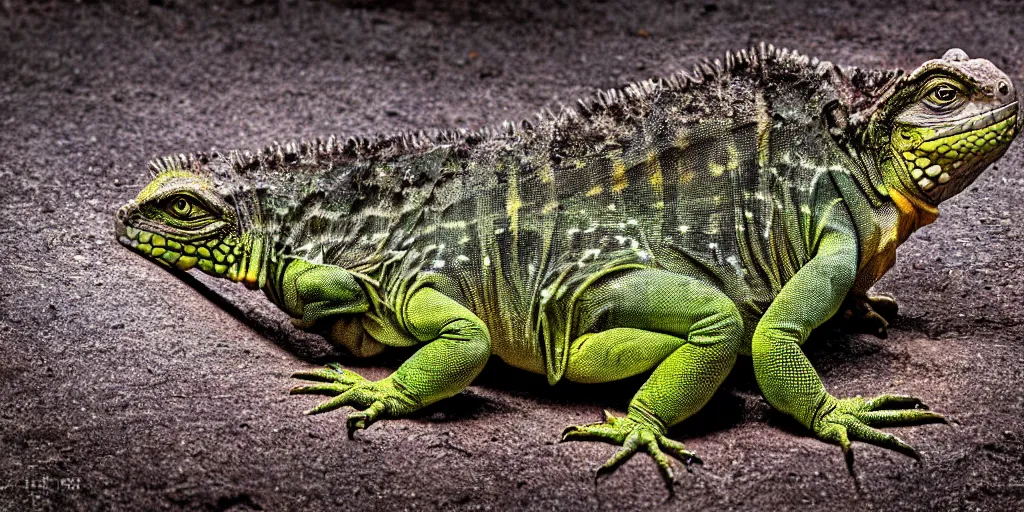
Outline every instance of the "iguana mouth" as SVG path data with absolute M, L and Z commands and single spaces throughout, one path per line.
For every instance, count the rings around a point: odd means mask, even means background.
M 230 246 L 215 238 L 187 242 L 175 240 L 159 233 L 147 231 L 144 226 L 136 227 L 126 225 L 118 218 L 115 222 L 115 231 L 119 242 L 133 251 L 149 259 L 166 267 L 175 267 L 181 270 L 188 270 L 196 266 L 205 272 L 221 275 L 236 276 L 237 267 L 236 263 L 243 257 L 239 246 Z
M 162 241 L 160 254 L 153 255 L 152 252 L 153 247 L 150 243 L 152 234 L 148 232 L 144 242 L 140 242 L 139 235 L 144 232 L 135 228 L 127 226 L 119 219 L 115 219 L 115 230 L 119 243 L 135 252 L 152 260 L 164 266 L 170 267 L 171 263 L 158 257 L 167 250 L 162 248 Z
M 950 137 L 973 131 L 982 130 L 995 124 L 1006 120 L 1017 115 L 1018 109 L 1018 102 L 1015 101 L 1004 106 L 979 115 L 970 117 L 962 120 L 957 124 L 938 131 L 929 141 L 933 141 L 941 138 Z M 1013 121 L 1011 125 L 1016 124 Z

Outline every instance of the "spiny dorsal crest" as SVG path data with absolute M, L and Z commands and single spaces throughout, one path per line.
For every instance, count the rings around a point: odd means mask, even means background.
M 564 107 L 554 114 L 548 108 L 537 115 L 541 120 L 557 124 L 569 124 L 581 122 L 629 103 L 651 98 L 665 91 L 683 92 L 741 71 L 762 72 L 769 69 L 787 68 L 796 71 L 804 70 L 816 73 L 822 64 L 831 65 L 820 60 L 783 48 L 762 42 L 759 46 L 737 52 L 727 52 L 724 59 L 706 59 L 698 62 L 690 72 L 684 70 L 663 78 L 655 78 L 629 84 L 623 87 L 600 91 L 592 96 L 578 100 L 574 107 Z
M 524 120 L 518 124 L 506 121 L 498 128 L 483 128 L 471 131 L 465 129 L 407 132 L 390 136 L 350 137 L 342 141 L 334 136 L 281 144 L 276 142 L 254 153 L 247 151 L 232 151 L 226 156 L 233 170 L 240 173 L 261 168 L 268 169 L 282 168 L 298 162 L 317 164 L 327 160 L 380 160 L 444 146 L 468 147 L 494 139 L 515 137 L 523 133 L 529 134 L 541 129 L 566 129 L 603 114 L 613 114 L 615 110 L 655 97 L 665 91 L 683 92 L 741 71 L 758 72 L 785 70 L 819 73 L 835 68 L 830 64 L 771 44 L 762 43 L 755 47 L 725 54 L 724 59 L 706 59 L 698 62 L 690 73 L 684 70 L 662 78 L 655 78 L 632 83 L 622 87 L 599 91 L 570 105 L 559 108 L 557 112 L 545 107 L 537 115 L 537 125 Z M 158 158 L 150 162 L 151 171 L 162 172 L 172 169 L 196 169 L 218 155 L 214 152 L 209 155 L 202 153 Z M 867 89 L 880 88 L 894 78 L 894 71 L 854 71 L 853 84 Z
M 191 154 L 182 154 L 159 157 L 152 160 L 148 163 L 148 167 L 152 176 L 155 177 L 160 174 L 193 170 L 197 169 L 208 162 L 208 157 L 203 153 L 195 153 Z

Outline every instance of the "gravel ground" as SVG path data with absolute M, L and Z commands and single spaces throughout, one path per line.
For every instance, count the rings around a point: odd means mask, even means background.
M 954 46 L 990 59 L 1024 87 L 1024 10 L 1012 3 L 858 2 L 840 5 L 705 0 L 696 4 L 608 1 L 577 8 L 564 1 L 486 5 L 460 0 L 443 7 L 424 0 L 193 4 L 172 0 L 116 3 L 0 2 L 0 316 L 0 510 L 201 509 L 229 510 L 408 509 L 955 509 L 1006 510 L 1024 507 L 1024 367 L 1021 239 L 1024 208 L 1014 189 L 1024 184 L 1024 144 L 1018 143 L 966 193 L 944 205 L 941 218 L 900 249 L 900 263 L 878 287 L 901 299 L 901 315 L 886 341 L 826 330 L 806 347 L 830 389 L 839 394 L 915 393 L 951 418 L 952 424 L 898 429 L 924 456 L 920 463 L 877 448 L 858 445 L 859 486 L 847 474 L 838 449 L 815 440 L 769 408 L 759 394 L 746 358 L 704 412 L 671 432 L 706 459 L 704 467 L 678 476 L 677 498 L 669 502 L 652 462 L 642 455 L 595 485 L 593 469 L 614 451 L 608 444 L 555 442 L 565 425 L 598 420 L 602 408 L 622 411 L 639 381 L 600 386 L 546 385 L 544 378 L 493 363 L 470 389 L 409 419 L 383 422 L 347 441 L 342 413 L 304 417 L 313 397 L 288 397 L 291 371 L 342 358 L 323 341 L 294 331 L 260 294 L 203 279 L 235 306 L 234 314 L 116 244 L 112 230 L 113 212 L 148 180 L 144 165 L 152 156 L 203 149 L 254 148 L 292 138 L 494 125 L 607 88 L 658 75 L 765 40 L 842 64 L 912 68 Z M 396 359 L 359 364 L 367 376 L 383 377 Z

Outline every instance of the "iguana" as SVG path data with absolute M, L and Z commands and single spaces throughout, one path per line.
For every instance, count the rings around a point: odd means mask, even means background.
M 666 436 L 667 429 L 696 413 L 711 397 L 741 354 L 751 356 L 756 379 L 767 401 L 827 442 L 838 444 L 852 464 L 851 440 L 864 441 L 917 458 L 914 448 L 876 427 L 945 421 L 914 397 L 838 398 L 829 393 L 800 348 L 812 330 L 844 308 L 853 321 L 879 334 L 896 312 L 894 300 L 868 291 L 894 263 L 896 247 L 917 229 L 937 219 L 937 204 L 963 190 L 1007 148 L 1020 130 L 1017 95 L 1010 79 L 990 62 L 954 49 L 910 72 L 843 67 L 764 44 L 674 75 L 604 92 L 534 121 L 493 129 L 274 144 L 258 152 L 200 153 L 156 159 L 153 181 L 116 213 L 118 241 L 154 262 L 182 271 L 195 269 L 261 290 L 301 328 L 323 334 L 356 356 L 373 356 L 388 347 L 419 347 L 392 375 L 374 382 L 338 365 L 296 373 L 294 377 L 318 382 L 291 392 L 334 396 L 308 413 L 353 406 L 346 423 L 349 435 L 383 418 L 397 418 L 466 389 L 493 355 L 525 371 L 546 375 L 548 382 L 601 383 L 651 372 L 622 415 L 564 430 L 562 440 L 601 440 L 621 447 L 598 471 L 612 472 L 640 450 L 652 456 L 671 491 L 674 457 L 688 464 L 700 460 L 681 443 Z

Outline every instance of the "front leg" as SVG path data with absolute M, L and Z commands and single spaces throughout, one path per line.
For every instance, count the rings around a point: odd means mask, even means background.
M 391 375 L 379 381 L 369 381 L 351 371 L 336 367 L 296 373 L 295 377 L 324 383 L 297 387 L 290 391 L 294 394 L 321 394 L 335 397 L 309 410 L 307 414 L 321 413 L 348 405 L 362 410 L 349 415 L 347 425 L 350 438 L 356 430 L 365 428 L 378 419 L 406 415 L 436 401 L 455 395 L 469 385 L 484 367 L 490 354 L 490 339 L 488 330 L 481 320 L 456 301 L 429 287 L 424 287 L 415 292 L 405 308 L 405 324 L 411 336 L 426 343 Z M 386 344 L 389 340 L 379 340 Z
M 924 404 L 912 397 L 884 396 L 868 400 L 860 398 L 838 399 L 826 391 L 819 377 L 800 347 L 813 329 L 836 313 L 853 282 L 857 267 L 856 239 L 851 230 L 839 226 L 823 235 L 817 253 L 783 288 L 756 326 L 751 349 L 756 378 L 765 397 L 776 408 L 792 416 L 815 433 L 820 439 L 839 444 L 844 453 L 851 473 L 853 460 L 850 440 L 858 440 L 895 450 L 916 458 L 917 454 L 913 448 L 891 434 L 882 432 L 871 427 L 945 422 L 940 414 L 916 409 Z

